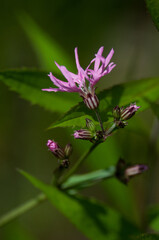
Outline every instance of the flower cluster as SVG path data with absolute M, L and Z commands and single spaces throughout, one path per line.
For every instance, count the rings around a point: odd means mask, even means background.
M 136 112 L 140 107 L 135 104 L 131 104 L 127 107 L 122 107 L 116 106 L 113 110 L 113 114 L 114 120 L 112 124 L 109 128 L 105 129 L 104 125 L 96 108 L 97 108 L 99 104 L 99 100 L 95 93 L 95 86 L 102 77 L 110 73 L 116 65 L 111 60 L 115 50 L 111 49 L 111 50 L 106 58 L 102 56 L 105 47 L 101 47 L 86 69 L 84 70 L 80 65 L 78 55 L 77 48 L 75 48 L 75 58 L 77 69 L 77 75 L 67 70 L 66 66 L 61 66 L 55 62 L 56 65 L 64 76 L 66 78 L 67 82 L 57 79 L 50 71 L 49 77 L 53 83 L 57 88 L 42 89 L 43 91 L 54 92 L 78 92 L 81 97 L 82 97 L 85 104 L 89 109 L 94 110 L 95 113 L 101 128 L 100 131 L 93 121 L 87 118 L 86 121 L 86 127 L 82 129 L 75 131 L 73 135 L 75 139 L 87 140 L 97 145 L 100 143 L 105 141 L 107 137 L 111 135 L 116 129 L 120 128 L 124 128 L 127 124 L 127 120 L 133 117 Z M 116 171 L 115 175 L 120 181 L 126 184 L 132 177 L 139 174 L 148 169 L 146 165 L 136 164 L 138 165 L 130 165 L 126 164 L 124 160 L 120 159 L 116 166 Z M 68 143 L 63 150 L 55 141 L 48 140 L 47 145 L 49 149 L 59 161 L 61 168 L 69 168 L 69 158 L 72 151 L 72 146 Z
M 84 70 L 80 65 L 78 55 L 77 48 L 75 48 L 75 58 L 77 69 L 77 74 L 75 74 L 67 70 L 68 69 L 64 66 L 60 66 L 58 63 L 54 62 L 64 76 L 66 78 L 67 82 L 62 81 L 58 79 L 50 72 L 49 76 L 54 85 L 58 87 L 59 88 L 53 88 L 51 87 L 47 89 L 42 89 L 43 91 L 54 92 L 60 91 L 63 92 L 78 92 L 82 98 L 83 98 L 84 102 L 89 109 L 95 109 L 99 106 L 99 101 L 95 93 L 95 86 L 98 81 L 104 76 L 110 73 L 112 69 L 117 65 L 112 62 L 110 62 L 114 52 L 113 48 L 105 59 L 102 55 L 105 47 L 101 47 L 86 69 Z M 94 65 L 93 70 L 91 67 L 93 63 Z

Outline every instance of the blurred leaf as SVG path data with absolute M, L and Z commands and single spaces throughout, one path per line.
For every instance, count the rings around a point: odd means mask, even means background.
M 36 52 L 37 55 L 42 67 L 49 71 L 59 72 L 58 68 L 57 67 L 54 63 L 55 59 L 60 65 L 63 65 L 68 66 L 70 70 L 73 70 L 74 63 L 73 62 L 62 47 L 54 40 L 47 35 L 33 20 L 30 16 L 25 13 L 24 13 L 19 17 L 19 21 L 23 28 L 33 47 Z
M 159 235 L 153 234 L 142 234 L 138 236 L 132 238 L 132 240 L 136 240 L 134 239 L 139 240 L 159 240 Z
M 107 179 L 114 176 L 116 169 L 116 167 L 114 166 L 112 166 L 107 169 L 103 169 L 96 171 L 91 172 L 86 174 L 76 175 L 75 175 L 71 177 L 65 182 L 61 185 L 62 189 L 78 189 L 88 187 L 93 185 L 99 182 Z
M 153 21 L 157 29 L 159 30 L 159 1 L 157 0 L 146 0 L 147 6 L 148 9 L 151 15 Z
M 157 103 L 149 102 L 150 105 L 153 112 L 156 116 L 159 120 L 159 104 Z
M 109 121 L 107 120 L 112 120 L 112 110 L 116 105 L 123 106 L 127 105 L 131 103 L 136 102 L 138 106 L 141 106 L 139 112 L 144 110 L 149 107 L 149 105 L 145 98 L 151 101 L 156 101 L 159 97 L 159 78 L 151 78 L 149 79 L 145 79 L 121 84 L 105 90 L 101 92 L 98 96 L 100 101 L 99 109 L 101 117 L 101 119 L 105 122 Z M 50 128 L 61 127 L 70 127 L 74 126 L 85 127 L 85 118 L 88 118 L 92 120 L 96 121 L 96 117 L 94 112 L 90 110 L 85 106 L 83 102 L 81 102 L 76 106 L 74 107 L 68 112 L 57 122 L 53 124 L 52 124 Z
M 1 81 L 7 85 L 10 89 L 19 93 L 21 97 L 25 99 L 30 101 L 33 104 L 37 104 L 45 108 L 54 112 L 58 112 L 63 113 L 66 111 L 76 103 L 78 102 L 78 95 L 77 93 L 77 97 L 73 94 L 61 93 L 63 94 L 56 93 L 54 94 L 42 91 L 41 88 L 46 88 L 50 86 L 50 81 L 45 72 L 43 72 L 35 70 L 12 70 L 8 71 L 1 71 L 0 74 L 0 81 Z
M 106 181 L 102 182 L 103 190 L 105 190 L 105 194 L 107 199 L 107 202 L 114 208 L 121 212 L 124 216 L 137 224 L 139 223 L 138 218 L 138 212 L 136 208 L 136 203 L 134 200 L 133 195 L 131 190 L 133 190 L 128 186 L 126 186 L 116 179 L 112 178 L 108 181 Z M 88 157 L 87 162 L 86 162 L 91 170 L 95 170 L 96 169 L 109 167 L 111 165 L 116 165 L 117 162 L 120 157 L 123 157 L 123 150 L 122 143 L 120 144 L 119 140 L 117 135 L 115 135 L 110 138 L 109 138 L 103 143 L 99 145 L 90 157 Z M 81 149 L 81 144 L 80 146 L 80 151 L 84 151 L 85 150 Z M 77 141 L 75 141 L 74 144 L 77 144 Z
M 93 199 L 88 199 L 78 196 L 73 196 L 66 194 L 54 187 L 45 184 L 41 182 L 35 178 L 24 171 L 20 171 L 34 186 L 44 192 L 53 205 L 63 213 L 78 229 L 90 239 L 95 240 L 103 240 L 107 239 L 112 240 L 119 240 L 128 239 L 129 235 L 134 235 L 137 230 L 128 222 L 121 218 L 119 214 Z
M 3 227 L 2 232 L 3 240 L 14 240 L 12 239 L 19 240 L 34 240 L 37 238 L 33 237 L 33 236 L 30 232 L 21 225 L 16 222 L 12 223 L 11 223 Z
M 151 228 L 154 232 L 155 231 L 159 232 L 159 205 L 155 205 L 157 206 L 153 206 L 149 209 L 148 216 L 150 230 Z

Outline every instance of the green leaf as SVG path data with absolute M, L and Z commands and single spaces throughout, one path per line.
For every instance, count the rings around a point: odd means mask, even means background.
M 54 187 L 45 184 L 35 178 L 24 171 L 20 171 L 34 186 L 44 192 L 52 204 L 68 218 L 88 239 L 95 240 L 103 240 L 107 239 L 112 240 L 118 240 L 129 239 L 129 236 L 135 234 L 136 230 L 130 223 L 121 218 L 119 214 L 93 199 L 89 199 L 78 196 L 73 196 L 66 194 Z
M 55 59 L 60 65 L 63 65 L 68 66 L 70 70 L 73 70 L 73 66 L 75 65 L 69 56 L 61 46 L 46 33 L 36 24 L 30 16 L 25 13 L 23 13 L 23 14 L 19 16 L 19 22 L 23 28 L 33 47 L 37 55 L 39 60 L 42 67 L 49 71 L 59 72 L 58 68 L 57 67 L 54 63 Z
M 151 15 L 153 21 L 157 29 L 159 30 L 159 1 L 157 0 L 146 0 L 147 6 L 148 9 Z
M 53 93 L 45 92 L 40 89 L 45 88 L 46 88 L 50 86 L 51 82 L 46 72 L 39 71 L 35 70 L 11 70 L 9 71 L 1 71 L 0 74 L 0 81 L 1 81 L 7 85 L 11 90 L 15 91 L 20 94 L 21 97 L 25 99 L 30 101 L 33 104 L 37 104 L 45 108 L 54 112 L 64 113 L 66 111 L 76 103 L 78 102 L 79 97 L 74 94 L 60 93 Z
M 116 105 L 123 106 L 127 105 L 131 103 L 136 102 L 138 106 L 141 106 L 139 112 L 144 110 L 149 107 L 149 103 L 146 100 L 155 101 L 159 98 L 159 78 L 149 78 L 151 79 L 146 79 L 135 81 L 124 83 L 105 90 L 101 92 L 98 96 L 100 101 L 99 109 L 101 117 L 101 118 L 104 122 L 111 121 L 112 119 L 112 110 Z M 67 127 L 74 126 L 85 127 L 85 118 L 88 118 L 92 120 L 96 121 L 96 117 L 94 112 L 90 110 L 85 106 L 83 102 L 81 102 L 76 106 L 74 107 L 68 112 L 57 122 L 53 124 L 52 124 L 50 128 L 61 127 Z
M 83 174 L 75 175 L 71 177 L 65 182 L 61 185 L 62 189 L 78 189 L 88 187 L 93 185 L 97 183 L 112 177 L 114 176 L 116 169 L 116 167 L 114 166 L 112 166 L 107 169 L 103 169 L 96 171 L 91 172 L 86 174 Z

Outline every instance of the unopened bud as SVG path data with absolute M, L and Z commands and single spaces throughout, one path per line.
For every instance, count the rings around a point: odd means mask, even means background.
M 126 108 L 121 110 L 121 119 L 123 120 L 127 120 L 131 118 L 136 112 L 140 107 L 135 104 L 131 104 L 128 108 L 127 106 Z
M 85 104 L 89 109 L 93 110 L 97 108 L 99 104 L 99 102 L 98 97 L 94 94 L 88 93 L 86 97 L 83 97 L 83 100 Z
M 86 126 L 89 130 L 93 132 L 94 130 L 95 132 L 95 125 L 92 120 L 91 120 L 87 118 L 85 119 L 86 121 Z
M 90 130 L 84 129 L 80 129 L 82 130 L 78 130 L 73 133 L 75 134 L 73 134 L 75 139 L 76 139 L 91 140 L 93 136 L 92 137 L 92 132 Z
M 133 177 L 140 174 L 145 171 L 148 170 L 148 166 L 141 164 L 131 165 L 133 166 L 128 165 L 123 159 L 120 159 L 117 164 L 116 169 L 116 176 L 119 180 L 125 184 L 127 184 L 130 180 Z
M 114 106 L 113 113 L 113 117 L 117 120 L 121 119 L 120 118 L 120 108 L 121 107 L 117 106 L 115 108 Z
M 63 159 L 65 159 L 65 155 L 64 150 L 58 145 L 59 144 L 51 140 L 48 140 L 47 145 L 49 149 L 54 155 L 56 157 L 62 160 Z
M 72 151 L 72 145 L 71 144 L 67 144 L 65 147 L 64 152 L 65 152 L 65 156 L 68 157 L 71 155 Z

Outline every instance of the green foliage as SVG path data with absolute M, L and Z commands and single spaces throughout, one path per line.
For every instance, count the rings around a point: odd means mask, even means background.
M 143 234 L 141 235 L 140 235 L 136 237 L 132 238 L 132 240 L 136 240 L 134 239 L 139 240 L 159 240 L 159 235 L 153 234 Z
M 157 0 L 146 0 L 147 6 L 150 13 L 153 21 L 157 29 L 159 30 L 159 1 Z
M 53 85 L 49 78 L 46 72 L 39 71 L 35 70 L 11 70 L 9 71 L 1 71 L 0 74 L 0 81 L 1 81 L 7 85 L 10 89 L 19 93 L 21 97 L 25 99 L 30 101 L 33 104 L 37 104 L 45 108 L 54 112 L 64 113 L 66 111 L 76 103 L 74 102 L 78 102 L 78 96 L 77 98 L 74 94 L 60 93 L 51 93 L 45 92 L 40 89 L 45 88 L 46 88 L 52 85 Z
M 150 79 L 146 79 L 120 84 L 109 89 L 107 89 L 103 91 L 98 95 L 100 102 L 99 109 L 102 121 L 104 122 L 111 121 L 112 119 L 112 109 L 117 105 L 121 106 L 125 106 L 131 103 L 136 102 L 137 105 L 142 107 L 139 111 L 142 111 L 149 107 L 149 102 L 148 104 L 147 100 L 152 101 L 156 101 L 159 97 L 159 78 L 148 78 Z M 88 118 L 92 120 L 96 121 L 96 117 L 94 112 L 90 110 L 81 102 L 76 106 L 74 107 L 67 113 L 57 122 L 53 124 L 52 124 L 50 128 L 61 127 L 70 127 L 75 126 L 84 127 L 85 125 L 85 118 Z
M 93 185 L 99 182 L 114 176 L 116 169 L 114 166 L 112 166 L 107 169 L 103 169 L 96 171 L 91 172 L 86 174 L 76 175 L 75 175 L 71 177 L 65 182 L 61 185 L 62 189 L 78 189 L 88 187 Z
M 129 239 L 129 237 L 133 235 L 137 232 L 136 228 L 131 224 L 123 219 L 119 214 L 107 207 L 93 199 L 89 199 L 78 196 L 72 196 L 64 193 L 60 191 L 56 188 L 45 184 L 35 178 L 24 171 L 20 171 L 34 186 L 46 194 L 47 197 L 54 206 L 60 211 L 86 236 L 90 239 L 95 240 L 97 239 L 102 240 L 108 239 L 111 240 L 118 240 Z
M 49 71 L 59 72 L 58 68 L 57 67 L 54 63 L 55 59 L 60 65 L 65 65 L 69 67 L 71 71 L 72 70 L 74 65 L 72 61 L 64 49 L 62 49 L 60 45 L 54 40 L 47 35 L 33 20 L 29 15 L 23 13 L 19 18 L 19 22 L 22 26 L 36 53 L 41 64 L 42 68 L 44 68 Z

